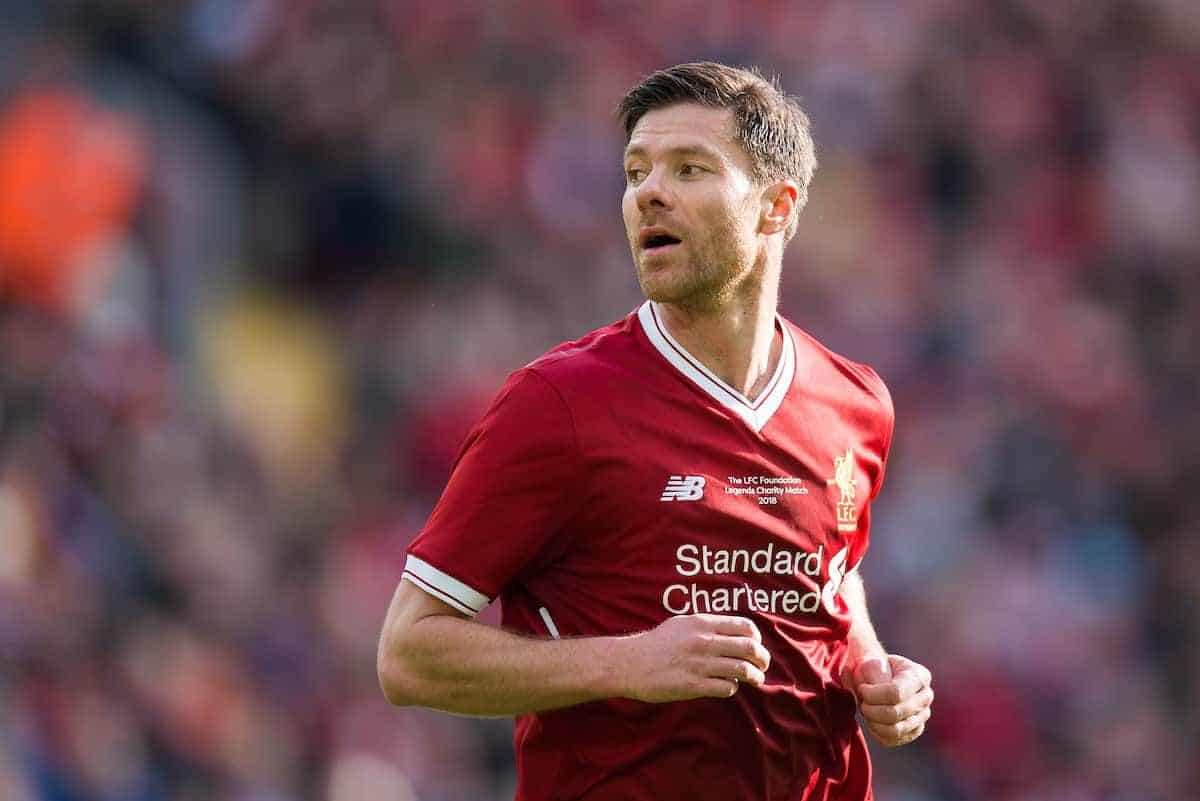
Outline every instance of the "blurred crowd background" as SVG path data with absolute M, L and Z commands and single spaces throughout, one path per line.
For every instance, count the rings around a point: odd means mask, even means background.
M 1200 797 L 1200 17 L 1194 0 L 924 0 L 712 1 L 124 0 L 47 3 L 0 0 L 0 797 L 9 801 L 497 801 L 512 797 L 511 723 L 388 707 L 375 683 L 375 641 L 408 544 L 439 493 L 461 438 L 505 376 L 549 347 L 627 314 L 640 300 L 619 217 L 621 139 L 612 111 L 626 89 L 650 70 L 703 57 L 762 67 L 802 100 L 814 121 L 820 164 L 799 233 L 786 254 L 782 311 L 836 350 L 877 367 L 896 396 L 897 436 L 864 570 L 873 614 L 885 644 L 932 667 L 938 696 L 934 719 L 918 745 L 875 754 L 882 801 L 1185 801 Z

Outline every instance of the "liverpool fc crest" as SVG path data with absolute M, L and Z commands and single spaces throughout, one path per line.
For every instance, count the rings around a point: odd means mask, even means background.
M 845 532 L 856 531 L 858 527 L 857 512 L 855 501 L 856 492 L 855 463 L 853 451 L 850 447 L 843 454 L 834 458 L 834 477 L 827 479 L 827 485 L 836 485 L 840 491 L 840 498 L 836 506 L 837 510 L 838 530 Z

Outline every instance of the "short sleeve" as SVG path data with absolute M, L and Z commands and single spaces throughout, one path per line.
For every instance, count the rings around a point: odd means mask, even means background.
M 576 494 L 580 461 L 578 443 L 570 411 L 559 392 L 534 370 L 525 367 L 511 376 L 465 442 L 444 491 L 420 534 L 411 543 L 402 577 L 466 614 L 477 614 L 562 535 Z
M 870 497 L 873 501 L 882 489 L 893 439 L 895 423 L 895 413 L 892 397 L 886 385 L 878 375 L 872 371 L 878 384 L 878 396 L 880 400 L 880 409 L 876 437 L 879 447 L 880 468 L 872 489 Z
M 847 562 L 851 569 L 856 568 L 865 555 L 869 545 L 871 529 L 871 505 L 882 489 L 894 432 L 895 414 L 891 395 L 882 379 L 872 368 L 865 368 L 871 380 L 872 391 L 879 403 L 878 413 L 874 417 L 874 425 L 869 432 L 869 441 L 878 454 L 878 467 L 871 487 L 868 501 L 860 516 L 860 527 L 858 535 L 852 541 Z

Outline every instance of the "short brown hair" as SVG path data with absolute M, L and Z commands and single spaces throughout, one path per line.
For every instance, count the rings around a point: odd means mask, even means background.
M 809 119 L 796 98 L 784 94 L 776 79 L 767 80 L 756 68 L 744 69 L 713 62 L 695 62 L 682 64 L 653 73 L 628 92 L 618 107 L 618 116 L 628 141 L 641 118 L 650 111 L 683 102 L 692 102 L 711 107 L 732 109 L 735 123 L 735 138 L 752 160 L 755 180 L 762 184 L 789 178 L 798 184 L 797 210 L 807 203 L 809 184 L 817 165 Z M 796 231 L 797 219 L 793 218 L 785 232 L 785 241 L 790 240 Z

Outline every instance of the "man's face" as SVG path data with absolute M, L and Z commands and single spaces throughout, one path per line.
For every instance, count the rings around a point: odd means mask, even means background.
M 752 273 L 759 245 L 760 189 L 753 179 L 750 158 L 735 140 L 732 111 L 689 103 L 682 103 L 647 112 L 634 127 L 624 158 L 626 185 L 622 203 L 623 217 L 641 289 L 649 299 L 667 303 L 691 302 L 706 308 L 722 302 Z

